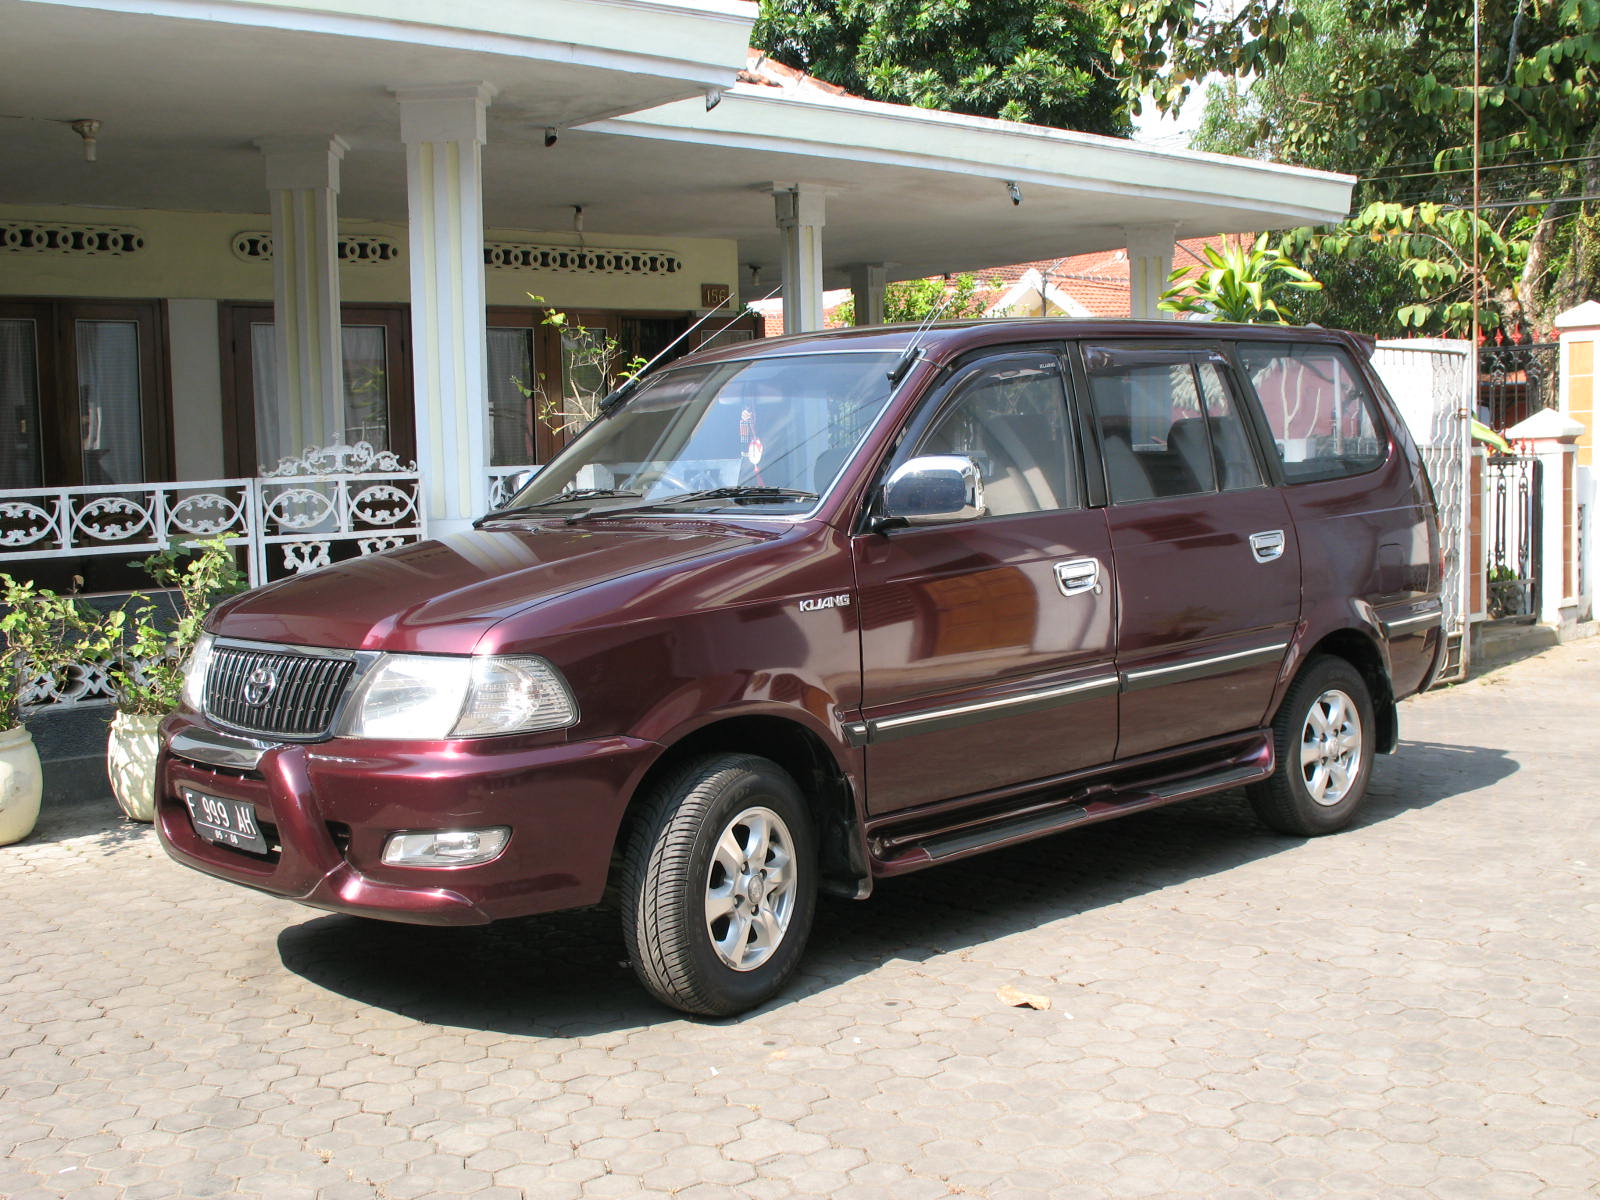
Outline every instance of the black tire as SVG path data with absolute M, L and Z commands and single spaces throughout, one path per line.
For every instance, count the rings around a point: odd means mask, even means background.
M 815 840 L 808 807 L 793 779 L 770 760 L 744 754 L 723 754 L 692 760 L 663 778 L 648 796 L 627 844 L 621 874 L 622 925 L 633 969 L 646 988 L 663 1003 L 694 1015 L 731 1016 L 759 1005 L 780 991 L 798 964 L 814 917 L 816 887 Z M 732 914 L 708 914 L 725 903 Z M 763 842 L 758 831 L 765 828 L 771 836 Z
M 1277 768 L 1271 777 L 1246 789 L 1257 817 L 1277 832 L 1298 836 L 1317 836 L 1341 830 L 1352 821 L 1364 800 L 1371 772 L 1376 729 L 1370 691 L 1363 676 L 1345 659 L 1320 655 L 1306 663 L 1287 695 L 1272 725 Z M 1358 743 L 1351 745 L 1351 729 Z

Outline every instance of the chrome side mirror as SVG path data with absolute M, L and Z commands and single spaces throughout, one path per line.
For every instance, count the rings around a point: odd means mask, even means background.
M 912 458 L 894 469 L 883 488 L 880 516 L 881 521 L 918 526 L 976 519 L 986 514 L 981 470 L 971 457 L 960 455 L 929 455 Z

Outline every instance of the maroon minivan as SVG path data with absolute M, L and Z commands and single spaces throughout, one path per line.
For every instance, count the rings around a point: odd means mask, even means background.
M 1433 501 L 1418 453 L 1354 336 L 1316 329 L 1186 323 L 1003 321 L 797 335 L 699 353 L 638 381 L 502 508 L 465 531 L 328 568 L 231 599 L 213 614 L 188 670 L 183 707 L 166 722 L 157 821 L 171 855 L 197 870 L 319 908 L 422 924 L 470 924 L 616 900 L 635 971 L 655 997 L 694 1014 L 735 1014 L 778 992 L 803 953 L 818 888 L 864 899 L 875 880 L 1132 812 L 1242 785 L 1263 821 L 1288 835 L 1326 834 L 1349 823 L 1363 800 L 1375 753 L 1397 747 L 1396 701 L 1427 686 L 1441 656 L 1441 567 Z

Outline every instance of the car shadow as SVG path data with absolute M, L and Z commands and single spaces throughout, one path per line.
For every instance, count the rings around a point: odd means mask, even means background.
M 1045 838 L 879 884 L 864 904 L 826 898 L 820 902 L 810 949 L 789 988 L 757 1015 L 839 985 L 891 961 L 924 961 L 1269 857 L 1306 841 L 1268 831 L 1254 818 L 1241 791 L 1232 791 Z M 430 1024 L 544 1038 L 572 1038 L 687 1019 L 648 999 L 630 970 L 615 912 L 589 909 L 466 928 L 417 927 L 340 915 L 317 916 L 281 931 L 277 944 L 284 966 L 316 985 L 360 1002 Z M 1492 784 L 1519 769 L 1503 751 L 1470 746 L 1407 742 L 1397 756 L 1380 760 L 1357 828 L 1371 826 Z

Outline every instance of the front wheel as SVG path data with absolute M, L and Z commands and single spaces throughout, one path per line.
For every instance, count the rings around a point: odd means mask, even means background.
M 1251 805 L 1262 821 L 1277 832 L 1299 836 L 1315 836 L 1337 831 L 1350 823 L 1364 799 L 1371 771 L 1375 726 L 1370 691 L 1363 676 L 1344 659 L 1324 655 L 1310 660 L 1295 681 L 1272 725 L 1277 768 L 1270 778 L 1247 789 Z
M 752 755 L 724 754 L 694 760 L 670 774 L 652 792 L 628 842 L 622 872 L 623 932 L 634 970 L 647 989 L 665 1004 L 698 1015 L 729 1016 L 759 1005 L 780 990 L 797 965 L 813 919 L 816 885 L 814 836 L 807 806 L 792 778 L 774 763 Z

